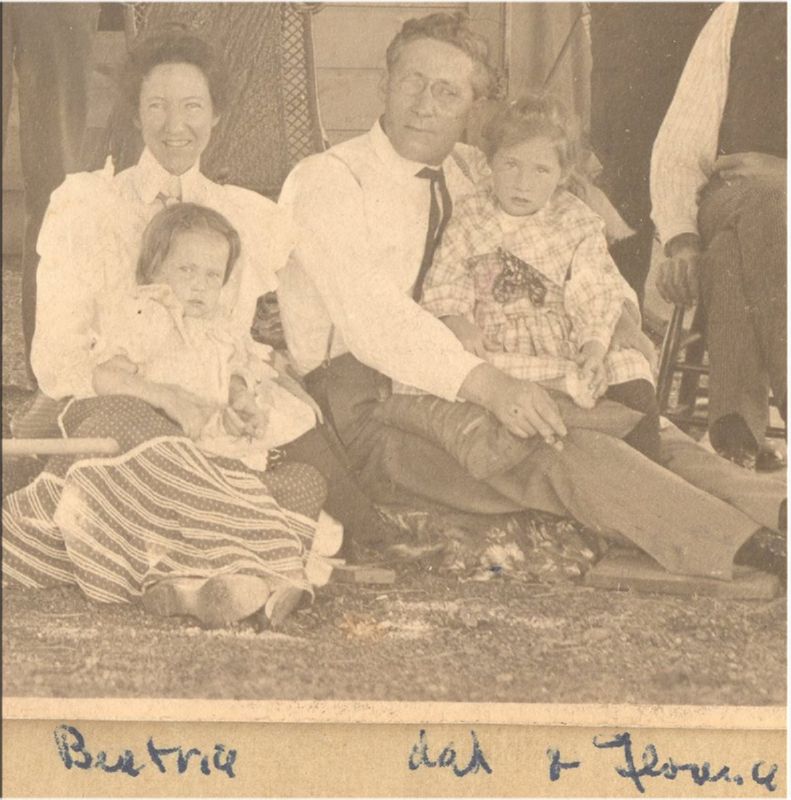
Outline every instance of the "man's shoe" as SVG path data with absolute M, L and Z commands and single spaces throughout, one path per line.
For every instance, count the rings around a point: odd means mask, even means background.
M 770 472 L 784 469 L 787 465 L 787 461 L 780 451 L 779 451 L 767 444 L 760 448 L 755 460 L 755 469 L 760 472 Z
M 787 534 L 766 528 L 761 528 L 748 539 L 737 552 L 733 563 L 749 566 L 778 576 L 785 583 L 787 576 Z

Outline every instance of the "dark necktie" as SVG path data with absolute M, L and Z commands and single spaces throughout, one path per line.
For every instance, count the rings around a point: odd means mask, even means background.
M 423 257 L 413 291 L 413 297 L 417 302 L 421 299 L 425 277 L 432 263 L 434 254 L 440 243 L 443 233 L 452 213 L 452 201 L 448 191 L 443 170 L 426 167 L 417 172 L 416 176 L 430 181 L 430 194 L 431 200 L 426 240 Z

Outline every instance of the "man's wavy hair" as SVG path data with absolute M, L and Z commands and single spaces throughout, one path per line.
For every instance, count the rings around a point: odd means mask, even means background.
M 160 65 L 181 63 L 193 65 L 202 72 L 207 82 L 215 114 L 221 114 L 227 106 L 229 93 L 229 75 L 224 61 L 207 41 L 189 32 L 182 25 L 172 24 L 146 34 L 131 50 L 121 71 L 119 80 L 121 97 L 128 109 L 136 115 L 138 109 L 142 83 L 154 68 Z
M 177 236 L 187 231 L 210 231 L 222 235 L 229 244 L 229 252 L 223 282 L 227 283 L 241 250 L 241 244 L 239 234 L 223 215 L 207 207 L 191 203 L 179 203 L 168 207 L 156 214 L 145 229 L 136 271 L 136 280 L 139 285 L 146 285 L 155 282 L 155 277 L 163 261 L 170 251 Z
M 468 17 L 462 13 L 437 12 L 424 17 L 407 20 L 389 45 L 386 52 L 386 61 L 388 72 L 392 73 L 404 46 L 410 42 L 421 39 L 431 39 L 449 44 L 464 52 L 473 62 L 472 84 L 475 98 L 494 96 L 498 83 L 498 76 L 489 61 L 489 44 L 485 38 L 470 29 Z

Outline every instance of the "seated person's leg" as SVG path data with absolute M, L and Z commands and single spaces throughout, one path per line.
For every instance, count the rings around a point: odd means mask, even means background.
M 475 478 L 483 479 L 511 468 L 526 458 L 535 447 L 535 440 L 522 439 L 508 432 L 503 425 L 483 408 L 472 403 L 452 403 L 433 396 L 393 395 L 385 401 L 378 403 L 373 413 L 375 419 L 383 423 L 428 439 L 441 447 L 448 453 Z
M 327 484 L 318 469 L 307 463 L 286 463 L 274 467 L 266 472 L 262 479 L 267 488 L 278 504 L 283 508 L 317 520 L 327 498 Z
M 784 399 L 787 391 L 787 328 L 786 324 L 787 306 L 786 298 L 787 276 L 787 201 L 785 184 L 774 181 L 756 181 L 744 193 L 736 223 L 736 232 L 741 256 L 741 279 L 749 313 L 762 353 L 764 366 L 768 374 L 771 388 L 776 399 Z
M 452 403 L 432 396 L 395 395 L 376 404 L 372 413 L 376 421 L 429 440 L 449 454 L 474 477 L 483 480 L 510 470 L 530 457 L 544 441 L 537 436 L 526 439 L 511 434 L 494 416 L 473 403 Z M 596 430 L 620 438 L 631 432 L 640 421 L 638 416 L 620 405 L 601 400 L 593 409 L 579 408 L 570 398 L 552 390 L 551 395 L 557 404 L 562 418 L 569 429 L 576 427 Z
M 786 481 L 779 476 L 760 475 L 744 470 L 704 448 L 672 424 L 661 431 L 662 465 L 695 486 L 735 507 L 755 521 L 757 525 L 777 530 L 785 527 L 779 523 L 783 517 L 782 509 L 786 495 Z
M 326 483 L 326 496 L 319 505 L 343 525 L 345 536 L 359 542 L 373 542 L 393 538 L 394 534 L 376 511 L 370 499 L 361 489 L 345 458 L 340 456 L 327 438 L 330 434 L 322 427 L 312 430 L 280 449 L 283 453 L 287 462 L 282 469 L 288 467 L 291 462 L 302 462 L 299 466 L 311 465 L 320 473 Z M 283 501 L 276 495 L 278 502 L 288 508 L 294 508 Z
M 728 186 L 718 186 L 707 193 L 701 203 L 699 223 L 707 248 L 701 261 L 701 295 L 707 318 L 707 342 L 710 363 L 709 394 L 710 435 L 713 445 L 725 456 L 736 459 L 756 454 L 762 444 L 768 419 L 768 387 L 770 383 L 777 399 L 784 404 L 786 393 L 786 231 L 785 188 L 774 181 L 742 181 Z
M 626 443 L 653 460 L 658 462 L 660 455 L 660 439 L 659 420 L 660 414 L 655 390 L 653 386 L 648 380 L 640 379 L 612 385 L 608 389 L 604 396 L 609 399 L 618 402 L 627 407 L 642 413 L 643 417 L 637 424 L 623 439 Z

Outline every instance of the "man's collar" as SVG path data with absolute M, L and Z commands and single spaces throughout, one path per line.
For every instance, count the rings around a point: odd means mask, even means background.
M 134 178 L 136 189 L 141 199 L 146 203 L 152 203 L 165 188 L 172 179 L 172 175 L 158 162 L 149 149 L 145 147 L 138 163 Z M 200 172 L 198 162 L 180 177 L 182 199 L 187 200 L 195 198 L 206 179 Z
M 443 165 L 431 165 L 410 160 L 403 157 L 396 151 L 384 130 L 379 119 L 374 124 L 369 134 L 374 151 L 390 172 L 395 176 L 403 180 L 414 178 L 420 170 L 428 166 L 433 169 L 437 169 Z M 443 163 L 447 162 L 447 158 Z

